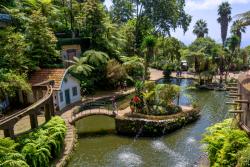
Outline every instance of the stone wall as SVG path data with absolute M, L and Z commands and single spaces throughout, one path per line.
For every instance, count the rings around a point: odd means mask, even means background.
M 200 114 L 198 110 L 192 109 L 192 110 L 184 112 L 178 114 L 178 116 L 174 116 L 171 118 L 160 120 L 147 119 L 139 118 L 125 117 L 127 116 L 121 117 L 116 117 L 115 121 L 116 125 L 116 130 L 118 134 L 132 136 L 160 136 L 169 133 L 182 127 L 187 124 L 195 121 L 199 118 Z

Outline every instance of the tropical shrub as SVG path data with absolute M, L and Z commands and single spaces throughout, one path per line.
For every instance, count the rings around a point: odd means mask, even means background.
M 131 100 L 130 104 L 130 108 L 132 112 L 133 114 L 133 112 L 137 112 L 142 113 L 144 110 L 144 104 L 143 99 L 139 96 L 135 95 L 137 96 L 134 96 Z
M 144 72 L 144 59 L 141 58 L 137 56 L 128 57 L 124 56 L 121 56 L 120 58 L 123 63 L 123 67 L 124 67 L 127 73 L 134 81 L 139 80 L 141 80 L 143 78 Z
M 244 149 L 238 153 L 238 162 L 237 167 L 250 167 L 250 144 L 248 144 L 248 146 Z
M 247 146 L 250 141 L 246 133 L 243 131 L 236 128 L 233 128 L 232 119 L 228 119 L 220 123 L 216 124 L 208 128 L 206 134 L 204 135 L 203 142 L 207 145 L 205 149 L 208 153 L 210 164 L 213 167 L 218 167 L 216 166 L 225 167 L 235 167 L 240 159 L 238 161 L 238 153 L 243 150 Z M 245 159 L 244 155 L 241 159 Z M 242 154 L 244 152 L 241 152 L 241 156 Z
M 2 138 L 4 139 L 0 139 L 0 167 L 29 167 L 29 166 L 25 161 L 25 160 L 24 156 L 17 151 L 16 150 L 17 145 L 18 147 L 18 143 L 15 143 L 15 141 L 8 138 Z
M 163 67 L 163 71 L 164 77 L 169 78 L 174 70 L 175 70 L 174 67 L 174 65 L 172 64 L 165 64 Z
M 110 61 L 109 59 L 106 69 L 106 76 L 108 80 L 109 83 L 114 86 L 118 83 L 121 82 L 126 81 L 128 78 L 128 76 L 125 69 L 117 60 L 113 59 L 111 59 Z
M 66 132 L 66 127 L 65 123 L 63 119 L 59 117 L 53 117 L 50 121 L 40 128 L 35 131 L 21 137 L 17 139 L 17 141 L 20 145 L 19 144 L 18 149 L 20 152 L 24 157 L 26 161 L 30 166 L 39 167 L 45 167 L 49 166 L 51 160 L 59 156 L 63 147 L 64 139 Z
M 137 82 L 135 88 L 136 86 L 136 94 L 133 99 L 132 98 L 130 105 L 132 113 L 133 112 L 137 112 L 150 115 L 165 115 L 174 114 L 181 111 L 180 107 L 173 104 L 173 101 L 177 98 L 177 94 L 178 96 L 180 90 L 179 86 L 175 85 L 161 84 L 156 84 L 155 82 L 151 81 L 147 81 L 143 84 L 142 82 Z

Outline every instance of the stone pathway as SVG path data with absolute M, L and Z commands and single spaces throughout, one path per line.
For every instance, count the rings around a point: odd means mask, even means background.
M 61 116 L 65 121 L 67 128 L 66 137 L 65 135 L 64 144 L 64 150 L 62 156 L 62 158 L 58 161 L 56 163 L 56 167 L 61 167 L 66 166 L 67 160 L 71 157 L 69 157 L 71 153 L 74 149 L 74 145 L 75 145 L 77 139 L 76 138 L 76 131 L 74 126 L 70 124 L 68 120 L 72 118 L 71 117 L 74 109 L 73 107 L 67 111 L 63 113 L 62 114 Z

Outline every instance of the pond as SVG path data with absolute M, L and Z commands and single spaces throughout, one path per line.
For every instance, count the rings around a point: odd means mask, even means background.
M 207 127 L 224 119 L 229 116 L 227 110 L 225 92 L 209 91 L 203 91 L 186 89 L 186 86 L 190 85 L 192 80 L 183 79 L 178 82 L 182 89 L 182 92 L 180 98 L 180 104 L 184 105 L 190 103 L 190 99 L 188 96 L 195 100 L 201 108 L 201 118 L 197 121 L 183 128 L 165 136 L 157 138 L 132 138 L 115 135 L 115 123 L 113 119 L 102 116 L 94 116 L 78 121 L 76 125 L 78 129 L 79 137 L 79 142 L 77 148 L 73 154 L 72 158 L 69 163 L 68 167 L 189 167 L 194 166 L 194 164 L 202 154 L 202 149 L 203 145 L 200 142 L 202 135 Z M 176 80 L 172 80 L 171 83 L 177 83 Z M 159 83 L 164 83 L 164 80 L 160 80 Z

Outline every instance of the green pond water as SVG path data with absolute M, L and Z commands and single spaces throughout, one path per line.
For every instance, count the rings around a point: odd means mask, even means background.
M 201 116 L 199 120 L 172 133 L 158 138 L 132 138 L 116 135 L 115 130 L 115 124 L 114 119 L 103 116 L 94 116 L 83 119 L 77 122 L 76 126 L 78 129 L 79 140 L 78 145 L 69 163 L 68 167 L 188 167 L 195 166 L 195 164 L 203 153 L 202 150 L 203 145 L 200 142 L 202 135 L 207 127 L 215 123 L 219 122 L 228 117 L 227 110 L 225 92 L 209 91 L 187 90 L 184 87 L 190 84 L 190 80 L 181 80 L 179 84 L 182 88 L 182 92 L 180 98 L 180 104 L 184 105 L 190 103 L 190 99 L 186 95 L 191 96 L 196 101 L 201 108 Z

